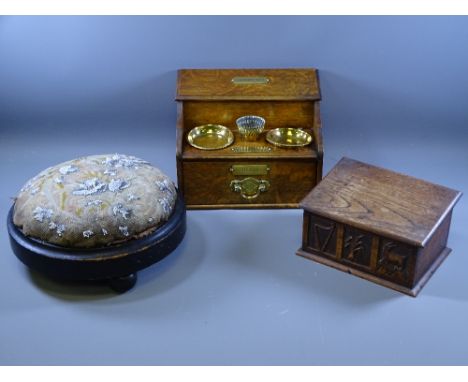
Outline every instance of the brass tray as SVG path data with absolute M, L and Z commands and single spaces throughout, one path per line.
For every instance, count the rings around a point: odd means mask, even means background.
M 299 128 L 277 128 L 267 132 L 266 136 L 266 140 L 270 143 L 277 146 L 288 147 L 299 147 L 309 145 L 312 141 L 312 136 L 305 131 Z
M 215 124 L 208 124 L 195 127 L 188 133 L 187 140 L 189 144 L 198 149 L 207 150 L 212 150 L 221 149 L 229 146 L 233 143 L 234 139 L 234 135 L 230 129 L 224 126 Z

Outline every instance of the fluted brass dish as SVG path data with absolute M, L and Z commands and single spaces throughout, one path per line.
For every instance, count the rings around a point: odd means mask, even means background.
M 286 147 L 299 147 L 309 145 L 312 141 L 312 136 L 305 131 L 299 128 L 277 128 L 271 130 L 267 132 L 266 136 L 266 140 L 270 143 L 277 146 Z
M 229 146 L 233 143 L 234 139 L 234 135 L 230 129 L 224 126 L 215 124 L 206 124 L 194 128 L 188 133 L 187 140 L 189 144 L 198 149 L 205 150 L 212 150 L 221 149 Z
M 265 119 L 259 116 L 250 115 L 246 115 L 241 117 L 236 120 L 236 124 L 239 130 L 240 135 L 246 140 L 255 140 L 259 137 L 263 130 L 266 122 Z

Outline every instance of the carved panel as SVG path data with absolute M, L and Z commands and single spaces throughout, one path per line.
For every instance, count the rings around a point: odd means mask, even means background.
M 344 232 L 343 245 L 342 259 L 343 261 L 367 267 L 371 266 L 370 265 L 371 252 L 372 242 L 372 235 L 363 231 L 353 228 L 354 227 L 345 226 Z
M 376 271 L 379 275 L 400 283 L 406 283 L 408 280 L 409 271 L 411 256 L 413 252 L 413 248 L 405 244 L 386 239 L 382 239 L 380 245 Z
M 323 253 L 328 255 L 335 256 L 336 254 L 336 242 L 337 234 L 336 223 L 332 221 L 316 216 L 311 216 L 310 221 L 308 237 L 308 245 L 312 248 Z

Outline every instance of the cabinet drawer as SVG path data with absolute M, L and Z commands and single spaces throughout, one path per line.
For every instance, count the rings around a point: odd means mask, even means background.
M 272 208 L 276 207 L 281 208 L 287 207 L 296 208 L 301 199 L 316 185 L 317 165 L 316 160 L 306 161 L 287 161 L 244 161 L 240 162 L 222 161 L 188 161 L 182 163 L 183 175 L 183 184 L 182 188 L 186 204 L 190 208 Z

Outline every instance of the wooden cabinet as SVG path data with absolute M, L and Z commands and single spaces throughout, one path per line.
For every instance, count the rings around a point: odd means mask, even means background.
M 297 208 L 300 201 L 321 179 L 323 160 L 323 148 L 319 105 L 320 95 L 317 71 L 313 69 L 187 69 L 178 71 L 177 96 L 178 109 L 177 128 L 177 168 L 179 189 L 183 196 L 189 209 L 242 208 Z M 218 150 L 201 150 L 188 145 L 187 134 L 192 128 L 205 124 L 219 124 L 230 128 L 234 134 L 234 142 L 231 146 Z M 293 127 L 305 129 L 314 138 L 310 145 L 297 148 L 283 148 L 272 145 L 264 139 L 268 130 L 280 127 Z M 244 141 L 238 133 L 235 120 L 244 115 L 258 115 L 266 119 L 265 130 L 257 141 Z M 268 147 L 269 152 L 236 152 L 240 146 L 255 149 L 259 146 Z

